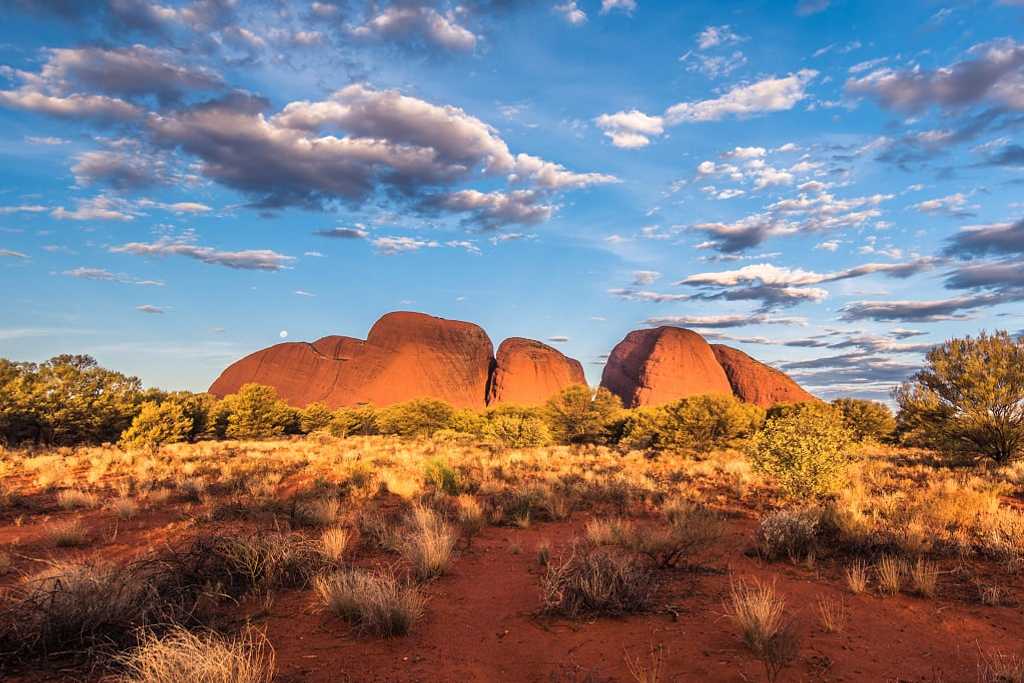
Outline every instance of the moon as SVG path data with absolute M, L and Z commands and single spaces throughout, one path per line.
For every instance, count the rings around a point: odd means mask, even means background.
M 287 338 L 288 334 L 288 330 L 281 330 L 278 336 L 282 339 Z

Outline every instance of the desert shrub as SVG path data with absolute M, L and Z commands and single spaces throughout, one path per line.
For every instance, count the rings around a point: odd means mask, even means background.
M 390 406 L 382 410 L 377 417 L 379 433 L 407 437 L 427 437 L 442 429 L 451 429 L 456 411 L 444 401 L 433 399 L 416 399 L 408 402 Z
M 547 425 L 543 418 L 535 414 L 497 414 L 489 416 L 482 429 L 484 438 L 495 444 L 511 448 L 523 448 L 547 445 L 551 440 L 551 435 Z
M 585 615 L 619 615 L 644 611 L 650 607 L 654 596 L 655 583 L 653 572 L 635 557 L 606 548 L 575 544 L 568 557 L 559 562 L 549 562 L 542 584 L 543 609 L 547 612 L 573 618 Z
M 378 411 L 368 404 L 336 410 L 328 427 L 331 434 L 338 437 L 367 436 L 380 433 L 377 424 Z
M 896 429 L 896 420 L 888 406 L 880 402 L 850 398 L 841 398 L 832 402 L 832 406 L 836 408 L 841 414 L 846 427 L 855 441 L 862 442 L 869 439 L 877 441 L 885 441 L 891 438 Z
M 764 420 L 765 411 L 756 405 L 743 403 L 730 396 L 710 394 L 689 397 L 664 405 L 656 418 L 657 444 L 663 448 L 676 449 L 691 449 L 703 452 L 729 445 L 738 439 L 749 436 L 759 429 Z
M 317 401 L 306 406 L 299 411 L 299 429 L 301 433 L 308 434 L 320 430 L 327 429 L 334 419 L 334 413 L 324 404 Z
M 264 532 L 239 535 L 221 535 L 198 538 L 191 551 L 205 555 L 207 582 L 218 583 L 232 595 L 241 595 L 251 592 L 263 592 L 278 588 L 299 588 L 306 587 L 315 573 L 325 565 L 325 560 L 317 544 L 296 533 Z
M 267 438 L 281 435 L 295 427 L 297 413 L 279 398 L 274 388 L 252 383 L 242 385 L 237 393 L 224 398 L 221 404 L 227 415 L 226 437 L 234 439 L 250 439 Z
M 790 406 L 775 417 L 770 417 L 761 431 L 753 438 L 749 452 L 755 467 L 775 478 L 786 493 L 794 497 L 804 498 L 832 493 L 842 483 L 849 460 L 848 450 L 850 435 L 837 411 L 824 404 L 807 403 Z
M 443 460 L 437 458 L 427 461 L 424 467 L 425 483 L 433 487 L 435 491 L 453 496 L 459 495 L 462 487 L 458 472 Z
M 622 423 L 620 429 L 621 433 L 618 442 L 621 447 L 628 449 L 646 450 L 658 447 L 659 443 L 661 416 L 662 411 L 661 407 L 640 407 L 623 411 Z
M 402 585 L 392 573 L 371 573 L 355 568 L 316 577 L 314 584 L 315 589 L 325 609 L 351 623 L 358 631 L 380 637 L 405 636 L 422 616 L 425 601 L 416 586 Z
M 613 421 L 619 414 L 622 408 L 620 399 L 603 387 L 596 390 L 580 385 L 575 385 L 565 389 L 550 399 L 545 406 L 545 413 L 552 436 L 559 443 L 577 444 L 588 443 L 607 443 L 611 438 L 611 429 Z
M 1024 339 L 1014 339 L 1004 331 L 989 335 L 983 332 L 978 338 L 954 339 L 932 349 L 927 355 L 925 368 L 896 390 L 895 396 L 899 409 L 899 429 L 905 441 L 935 448 L 961 459 L 989 458 L 998 463 L 1006 463 L 1024 455 Z
M 135 650 L 116 659 L 126 672 L 117 679 L 124 683 L 270 683 L 274 676 L 275 654 L 265 635 L 254 629 L 249 629 L 237 638 L 228 638 L 212 633 L 196 634 L 176 626 L 161 636 L 149 634 Z
M 165 401 L 160 403 L 148 402 L 144 403 L 128 429 L 122 435 L 120 441 L 125 448 L 155 448 L 163 444 L 187 441 L 192 435 L 194 424 L 192 417 L 186 414 L 183 406 L 178 401 Z
M 487 417 L 480 412 L 470 409 L 460 409 L 453 412 L 448 428 L 460 435 L 470 435 L 474 437 L 479 437 L 483 435 L 487 422 Z
M 759 554 L 765 559 L 770 561 L 786 557 L 795 562 L 811 555 L 814 551 L 822 515 L 821 510 L 814 508 L 776 511 L 765 516 L 761 521 L 756 532 L 756 543 Z

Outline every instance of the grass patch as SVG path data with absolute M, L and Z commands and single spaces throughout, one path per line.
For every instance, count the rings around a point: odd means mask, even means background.
M 416 586 L 401 584 L 392 573 L 370 573 L 356 568 L 315 577 L 314 588 L 324 608 L 331 613 L 348 621 L 360 632 L 380 637 L 405 636 L 422 616 L 425 601 Z
M 542 603 L 544 612 L 574 618 L 586 615 L 614 616 L 645 611 L 651 606 L 655 588 L 654 573 L 634 557 L 621 554 L 612 549 L 576 544 L 572 548 L 568 557 L 560 562 L 548 564 L 546 573 L 542 581 Z
M 252 628 L 235 638 L 226 638 L 214 633 L 196 634 L 180 628 L 173 628 L 162 636 L 148 634 L 138 648 L 117 659 L 126 672 L 117 679 L 122 683 L 270 683 L 274 676 L 275 653 L 269 642 L 263 634 Z

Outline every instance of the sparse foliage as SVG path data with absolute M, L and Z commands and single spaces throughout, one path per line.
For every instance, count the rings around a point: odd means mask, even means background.
M 571 444 L 594 443 L 605 443 L 609 441 L 611 424 L 622 408 L 620 399 L 604 388 L 594 390 L 582 385 L 575 385 L 566 388 L 547 402 L 545 411 L 552 435 L 558 442 Z

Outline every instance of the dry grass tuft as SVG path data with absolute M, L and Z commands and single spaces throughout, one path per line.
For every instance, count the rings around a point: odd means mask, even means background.
M 353 569 L 319 576 L 314 580 L 314 587 L 325 609 L 351 623 L 358 631 L 381 637 L 401 636 L 407 634 L 423 612 L 424 600 L 416 586 L 402 586 L 392 573 L 371 573 Z
M 414 508 L 411 521 L 412 535 L 402 547 L 402 554 L 412 565 L 417 578 L 425 580 L 437 577 L 446 573 L 450 565 L 452 552 L 456 541 L 456 534 L 449 524 L 442 519 L 437 513 L 426 507 L 418 506 Z
M 624 656 L 627 669 L 636 683 L 657 683 L 661 681 L 665 666 L 665 647 L 660 644 L 650 648 L 646 661 L 639 655 L 633 658 L 627 651 Z
M 912 588 L 914 593 L 923 597 L 931 597 L 935 595 L 937 587 L 938 578 L 940 573 L 938 567 L 924 558 L 919 557 L 915 563 L 909 567 L 909 572 Z
M 820 596 L 817 601 L 817 610 L 820 624 L 823 630 L 827 633 L 840 633 L 845 629 L 848 619 L 848 611 L 846 603 L 844 599 L 835 599 L 824 596 Z
M 1024 683 L 1024 658 L 997 651 L 986 652 L 982 651 L 979 656 L 979 662 L 977 668 L 979 683 Z
M 93 509 L 99 506 L 100 502 L 97 494 L 74 489 L 68 489 L 60 492 L 57 497 L 58 504 L 61 508 L 66 510 L 83 509 Z
M 904 559 L 889 555 L 881 557 L 876 567 L 876 572 L 878 576 L 879 588 L 884 594 L 893 595 L 899 593 L 902 587 L 906 566 Z
M 756 579 L 750 583 L 743 580 L 732 581 L 730 589 L 730 603 L 726 606 L 728 616 L 739 629 L 745 643 L 755 652 L 760 653 L 764 648 L 766 643 L 782 630 L 784 625 L 785 600 L 777 595 L 774 584 L 762 583 Z
M 54 522 L 49 525 L 45 532 L 45 536 L 53 545 L 64 548 L 81 547 L 87 546 L 91 543 L 91 539 L 86 529 L 78 519 Z
M 139 504 L 133 499 L 125 497 L 118 497 L 109 503 L 109 507 L 121 520 L 130 520 L 137 516 L 139 509 Z
M 545 612 L 576 618 L 585 614 L 604 615 L 618 615 L 641 612 L 649 608 L 653 599 L 655 585 L 653 573 L 634 558 L 617 553 L 609 549 L 577 544 L 573 546 L 568 557 L 560 563 L 548 563 L 547 572 L 542 581 L 542 603 Z
M 484 511 L 478 500 L 474 496 L 467 494 L 462 494 L 457 497 L 458 513 L 459 521 L 463 529 L 467 535 L 472 536 L 478 533 L 484 527 L 486 520 Z
M 198 634 L 176 627 L 161 637 L 149 634 L 137 649 L 118 659 L 127 672 L 119 679 L 124 683 L 270 683 L 274 676 L 275 654 L 269 642 L 263 634 L 252 628 L 236 638 L 228 639 L 212 633 Z
M 329 498 L 310 501 L 297 506 L 295 512 L 296 522 L 303 526 L 326 527 L 335 524 L 338 518 L 341 506 L 340 501 L 335 498 Z
M 858 595 L 864 593 L 867 589 L 869 582 L 869 566 L 862 560 L 858 559 L 845 569 L 845 575 L 846 582 L 851 592 Z
M 341 527 L 333 527 L 324 530 L 320 537 L 320 551 L 327 560 L 334 563 L 340 563 L 349 543 L 351 534 L 348 529 Z

